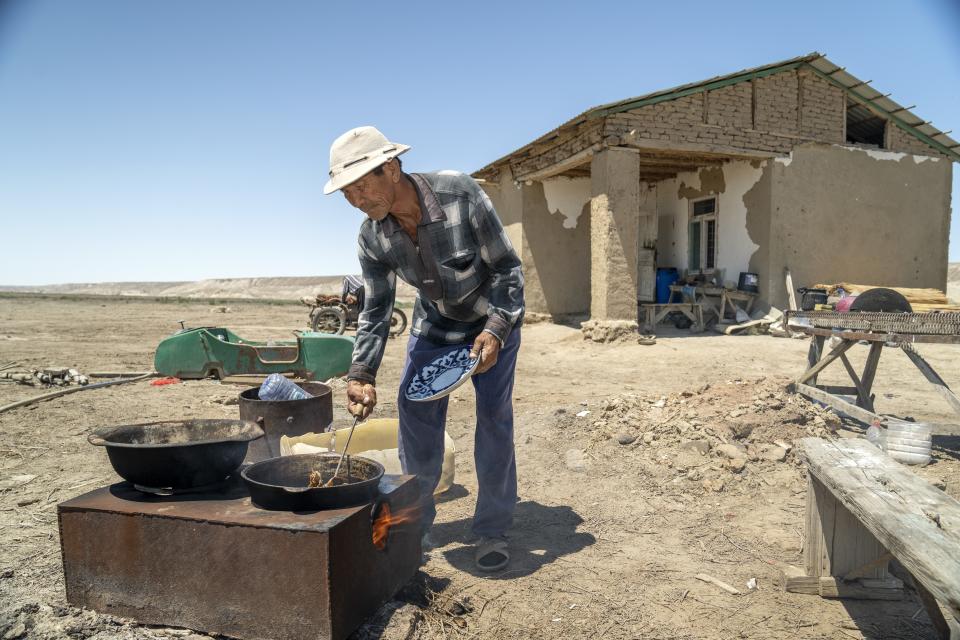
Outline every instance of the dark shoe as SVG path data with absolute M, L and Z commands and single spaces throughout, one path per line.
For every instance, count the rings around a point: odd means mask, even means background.
M 480 571 L 487 572 L 493 572 L 498 571 L 506 567 L 510 559 L 508 548 L 508 544 L 505 538 L 501 537 L 483 537 L 478 543 L 475 554 L 475 564 Z

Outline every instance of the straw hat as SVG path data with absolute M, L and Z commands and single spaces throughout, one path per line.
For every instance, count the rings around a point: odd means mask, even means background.
M 363 126 L 348 131 L 337 138 L 331 145 L 329 179 L 324 188 L 324 194 L 330 194 L 356 181 L 374 169 L 409 150 L 411 146 L 390 142 L 377 128 L 370 126 Z

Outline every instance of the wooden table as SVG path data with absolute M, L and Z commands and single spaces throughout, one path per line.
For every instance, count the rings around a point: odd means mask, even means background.
M 724 289 L 721 295 L 719 314 L 721 320 L 726 317 L 726 311 L 728 306 L 735 320 L 737 310 L 741 309 L 749 316 L 757 294 L 745 291 Z M 742 307 L 738 306 L 737 302 L 744 303 Z
M 705 327 L 702 305 L 695 303 L 681 302 L 661 304 L 640 304 L 644 316 L 643 331 L 655 332 L 655 327 L 672 312 L 679 312 L 686 316 L 692 323 L 691 332 L 702 332 Z
M 705 314 L 709 313 L 717 317 L 717 322 L 722 319 L 718 311 L 718 304 L 716 301 L 721 295 L 724 290 L 721 287 L 697 285 L 697 286 L 674 284 L 669 287 L 671 293 L 668 302 L 673 303 L 679 301 L 701 305 L 702 309 Z

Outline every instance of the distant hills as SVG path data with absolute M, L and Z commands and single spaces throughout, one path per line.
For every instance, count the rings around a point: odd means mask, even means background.
M 302 277 L 233 278 L 208 279 L 195 281 L 73 283 L 33 286 L 10 286 L 0 285 L 0 291 L 7 292 L 88 295 L 112 295 L 156 297 L 264 299 L 288 299 L 295 300 L 301 297 L 320 294 L 340 294 L 342 276 L 306 276 Z M 398 299 L 413 299 L 416 290 L 400 281 L 398 291 Z
M 158 297 L 268 299 L 288 299 L 295 300 L 301 297 L 320 294 L 340 294 L 342 276 L 306 276 L 302 277 L 237 278 L 208 279 L 195 281 L 74 283 L 36 286 L 0 286 L 0 292 L 45 293 Z M 948 268 L 948 279 L 947 296 L 955 303 L 960 304 L 960 263 L 949 263 Z M 415 289 L 398 280 L 398 299 L 410 301 L 416 296 Z

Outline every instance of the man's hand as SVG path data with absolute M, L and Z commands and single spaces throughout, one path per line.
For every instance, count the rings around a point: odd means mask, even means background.
M 377 403 L 377 395 L 374 385 L 357 380 L 349 380 L 347 384 L 348 410 L 351 415 L 365 419 L 371 414 L 373 409 Z
M 495 336 L 487 332 L 481 332 L 475 340 L 471 349 L 470 358 L 476 358 L 479 354 L 481 361 L 476 370 L 477 374 L 484 373 L 495 365 L 497 361 L 500 348 L 500 342 Z

